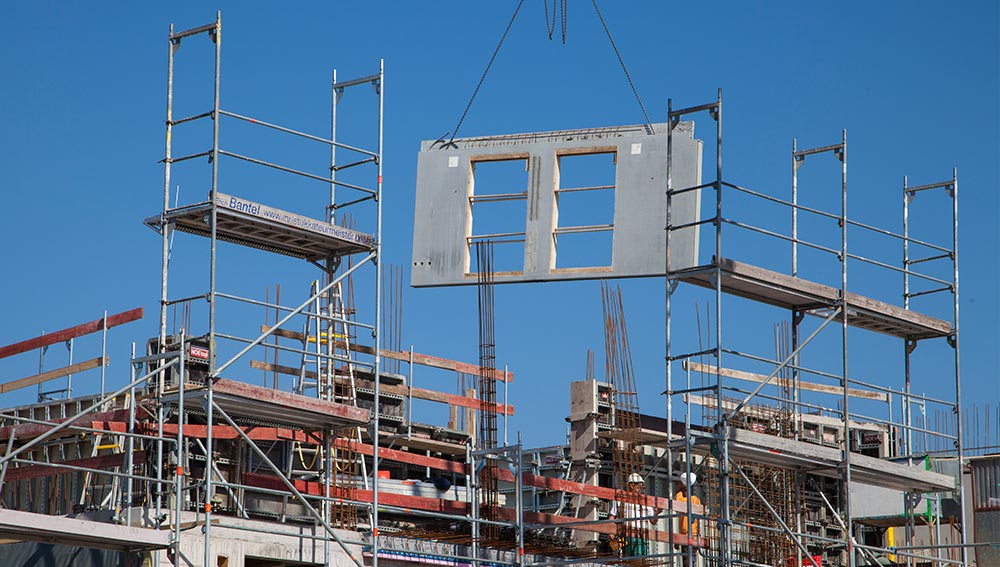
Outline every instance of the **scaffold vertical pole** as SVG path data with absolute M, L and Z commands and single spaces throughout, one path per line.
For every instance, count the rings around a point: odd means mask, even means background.
M 525 555 L 524 513 L 523 492 L 523 449 L 521 432 L 518 430 L 518 441 L 516 455 L 516 459 L 514 464 L 516 499 L 516 517 L 518 532 L 517 560 L 519 567 L 524 567 Z M 506 366 L 505 368 L 505 378 L 506 376 Z
M 717 131 L 716 144 L 716 175 L 715 188 L 716 192 L 715 231 L 715 255 L 714 262 L 715 280 L 714 284 L 715 312 L 716 403 L 720 417 L 719 430 L 719 464 L 721 516 L 719 523 L 721 567 L 729 567 L 732 561 L 730 536 L 731 516 L 729 504 L 729 472 L 728 439 L 729 435 L 727 417 L 723 410 L 722 371 L 723 366 L 722 337 L 722 217 L 723 164 L 722 159 L 723 138 L 722 89 L 718 88 L 717 101 L 713 116 L 716 122 Z
M 672 118 L 672 98 L 668 98 L 667 105 L 668 116 L 667 131 L 667 160 L 666 187 L 664 264 L 665 268 L 665 381 L 666 407 L 666 423 L 668 440 L 666 452 L 666 459 L 669 467 L 673 468 L 673 459 L 671 439 L 672 431 L 672 398 L 671 327 L 671 309 L 672 281 L 670 266 L 670 240 L 672 209 L 672 166 L 673 134 L 674 122 Z M 674 530 L 669 529 L 668 558 L 669 564 L 673 566 L 673 544 Z M 667 477 L 667 495 L 672 499 L 674 492 L 672 472 Z M 686 406 L 685 416 L 687 421 L 690 409 Z M 686 440 L 688 431 L 685 426 L 684 433 Z
M 376 208 L 375 276 L 376 280 L 375 325 L 374 342 L 375 347 L 374 364 L 374 408 L 375 412 L 373 440 L 375 449 L 373 453 L 373 511 L 372 515 L 373 541 L 373 558 L 372 567 L 378 567 L 379 543 L 379 478 L 380 414 L 379 404 L 380 398 L 381 349 L 379 347 L 382 330 L 382 319 L 381 315 L 382 305 L 382 211 L 383 163 L 382 159 L 383 145 L 384 77 L 384 60 L 380 59 L 378 79 L 376 87 L 378 99 L 377 163 Z
M 854 547 L 853 520 L 849 492 L 851 484 L 851 439 L 849 401 L 849 362 L 848 351 L 849 311 L 847 298 L 848 272 L 847 171 L 847 137 L 845 128 L 842 132 L 842 140 L 839 154 L 842 175 L 840 224 L 841 232 L 841 289 L 840 293 L 841 307 L 842 345 L 842 386 L 843 450 L 842 461 L 844 487 L 842 491 L 843 499 L 841 506 L 844 512 L 845 534 L 848 546 L 848 567 L 854 567 L 856 563 L 856 552 Z
M 166 326 L 168 302 L 168 275 L 170 247 L 169 242 L 169 235 L 172 225 L 166 222 L 166 214 L 169 209 L 169 198 L 170 192 L 172 153 L 173 107 L 173 83 L 174 55 L 180 40 L 174 38 L 174 27 L 172 23 L 169 28 L 168 45 L 167 96 L 165 146 L 163 204 L 160 230 L 161 234 L 162 257 L 161 262 L 161 286 L 158 352 L 163 353 L 166 349 Z M 163 376 L 161 372 L 159 380 L 160 389 L 162 394 Z
M 901 400 L 901 416 L 904 426 L 903 436 L 902 440 L 905 444 L 905 455 L 913 456 L 912 444 L 910 396 L 911 380 L 910 365 L 912 352 L 915 345 L 907 338 L 904 342 L 904 390 Z M 904 174 L 903 179 L 903 301 L 903 309 L 909 309 L 910 305 L 909 280 L 909 206 L 912 195 L 907 191 L 908 179 Z
M 217 224 L 218 210 L 217 203 L 219 156 L 220 97 L 221 71 L 221 10 L 217 15 L 215 27 L 209 33 L 215 45 L 215 58 L 213 112 L 212 116 L 213 136 L 211 158 L 210 217 L 210 233 L 209 316 L 209 375 L 214 377 L 216 368 L 216 361 L 217 353 L 215 320 L 217 301 L 216 289 L 217 279 L 217 245 L 218 241 Z M 208 388 L 211 389 L 211 381 Z
M 215 27 L 209 33 L 215 45 L 215 65 L 214 78 L 212 168 L 210 195 L 210 216 L 211 220 L 210 233 L 209 316 L 209 377 L 207 381 L 206 406 L 207 435 L 205 445 L 206 461 L 204 483 L 204 560 L 206 566 L 213 565 L 211 547 L 211 524 L 213 493 L 214 492 L 211 472 L 214 447 L 213 423 L 214 411 L 214 398 L 213 394 L 217 352 L 215 319 L 217 302 L 216 288 L 217 282 L 217 245 L 218 241 L 217 226 L 218 209 L 217 204 L 219 156 L 220 95 L 221 73 L 221 10 L 217 15 Z
M 133 384 L 128 393 L 128 416 L 127 431 L 130 435 L 126 438 L 126 468 L 128 476 L 126 479 L 125 510 L 126 517 L 125 522 L 125 526 L 131 526 L 131 513 L 133 489 L 134 459 L 134 437 L 131 435 L 135 433 L 135 382 L 138 374 L 135 365 L 130 364 L 130 382 Z M 131 346 L 131 360 L 135 360 L 135 343 L 133 342 Z
M 968 564 L 967 527 L 965 520 L 967 508 L 963 479 L 961 473 L 964 461 L 963 427 L 961 399 L 961 387 L 959 325 L 959 277 L 958 254 L 959 224 L 957 166 L 953 171 L 951 191 L 952 205 L 952 232 L 953 242 L 952 246 L 953 280 L 953 312 L 954 322 L 953 337 L 950 342 L 953 349 L 956 396 L 955 404 L 956 426 L 956 446 L 959 465 L 958 491 L 961 518 L 960 531 L 961 555 L 963 566 Z
M 185 349 L 181 348 L 179 353 L 177 373 L 178 377 L 178 421 L 176 454 L 177 462 L 175 474 L 174 515 L 174 543 L 175 563 L 180 556 L 181 522 L 183 495 L 183 481 L 186 473 L 184 429 L 185 419 L 185 383 L 186 379 L 185 372 Z M 180 334 L 181 345 L 186 339 L 186 329 L 182 328 Z M 163 371 L 159 375 L 163 377 Z

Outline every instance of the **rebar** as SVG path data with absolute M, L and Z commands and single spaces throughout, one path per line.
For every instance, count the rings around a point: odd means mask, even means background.
M 477 242 L 479 329 L 480 344 L 479 351 L 480 368 L 479 383 L 479 445 L 480 449 L 493 449 L 497 447 L 497 390 L 495 364 L 494 268 L 493 243 L 489 240 Z M 495 458 L 487 456 L 484 460 L 484 467 L 479 471 L 480 519 L 495 521 L 499 520 L 499 490 L 497 476 L 498 463 Z M 480 537 L 492 545 L 499 541 L 501 535 L 498 526 L 487 523 L 481 526 Z
M 642 456 L 639 447 L 640 414 L 622 298 L 621 287 L 612 288 L 607 282 L 602 280 L 601 288 L 604 325 L 606 380 L 611 385 L 613 400 L 613 430 L 614 434 L 613 463 L 615 486 L 615 510 L 621 518 L 638 518 L 652 515 L 645 505 L 645 494 L 631 481 L 637 477 L 642 479 Z M 616 541 L 623 556 L 648 555 L 648 525 L 646 519 L 616 523 Z M 633 565 L 648 565 L 644 559 L 626 561 Z

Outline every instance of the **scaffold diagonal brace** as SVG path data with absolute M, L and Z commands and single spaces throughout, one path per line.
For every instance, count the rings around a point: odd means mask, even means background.
M 843 309 L 843 304 L 830 313 L 819 326 L 780 363 L 775 368 L 762 382 L 737 405 L 729 415 L 731 417 L 736 415 L 768 384 L 789 364 L 796 358 L 803 348 L 807 345 L 831 322 L 840 314 Z M 848 384 L 844 384 L 845 389 Z
M 243 440 L 264 462 L 269 468 L 275 472 L 279 479 L 295 496 L 299 501 L 316 519 L 326 531 L 341 547 L 357 567 L 365 567 L 359 559 L 350 550 L 345 543 L 316 509 L 309 503 L 304 495 L 285 477 L 283 472 L 273 463 L 264 451 L 260 449 L 247 433 L 232 420 L 224 410 L 213 401 L 212 407 L 238 434 Z

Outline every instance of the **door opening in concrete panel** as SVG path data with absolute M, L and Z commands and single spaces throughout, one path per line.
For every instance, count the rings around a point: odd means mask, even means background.
M 612 267 L 617 157 L 615 148 L 599 148 L 594 150 L 556 155 L 555 221 L 553 233 L 554 255 L 553 268 L 557 270 L 583 268 Z
M 524 253 L 528 184 L 528 155 L 492 157 L 484 159 L 472 159 L 469 193 L 469 202 L 471 222 L 467 243 L 469 248 L 467 273 L 471 273 L 472 248 L 475 242 L 489 240 L 494 243 L 494 268 L 496 272 L 519 274 L 524 271 Z

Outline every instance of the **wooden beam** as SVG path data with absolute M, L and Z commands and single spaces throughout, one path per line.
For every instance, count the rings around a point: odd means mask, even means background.
M 724 377 L 759 383 L 763 383 L 768 376 L 765 375 L 723 368 L 718 373 Z M 803 390 L 822 393 L 841 395 L 843 391 L 841 387 L 800 381 L 797 386 Z M 887 393 L 859 389 L 848 388 L 848 395 L 854 397 L 885 402 L 889 398 Z M 694 362 L 685 361 L 681 364 L 686 369 L 690 368 L 691 372 L 702 372 L 713 375 L 717 372 L 715 366 Z M 775 378 L 769 383 L 775 385 L 779 384 L 779 379 Z
M 33 385 L 53 379 L 107 365 L 110 362 L 108 357 L 100 357 L 52 370 L 0 384 L 0 393 L 5 393 Z
M 413 398 L 437 402 L 479 410 L 483 408 L 484 402 L 473 398 L 418 388 L 412 388 Z M 299 376 L 300 372 L 297 368 L 254 360 L 250 362 L 251 368 L 268 371 L 277 372 L 288 375 Z M 405 396 L 409 396 L 410 390 L 406 386 L 383 384 L 379 387 L 381 392 Z M 513 406 L 496 403 L 494 406 L 499 414 L 514 415 L 514 410 Z M 357 380 L 357 384 L 362 384 L 369 389 L 373 388 L 374 382 L 363 380 Z M 315 379 L 316 375 L 314 371 L 307 370 L 304 375 L 308 378 Z
M 405 463 L 463 475 L 468 473 L 467 467 L 464 463 L 397 450 L 384 448 L 379 448 L 379 458 L 392 461 Z M 346 439 L 338 439 L 334 441 L 336 447 L 350 449 L 367 456 L 373 456 L 374 452 L 373 446 Z M 405 441 L 400 442 L 405 445 Z
M 413 364 L 476 375 L 481 375 L 484 369 L 474 364 L 465 363 L 424 354 L 413 353 Z M 337 348 L 346 349 L 364 354 L 374 355 L 376 350 L 372 347 L 352 343 L 348 345 L 340 340 L 333 343 Z M 410 362 L 410 352 L 404 351 L 380 350 L 380 356 L 405 362 Z M 278 328 L 271 334 L 281 337 L 301 341 L 305 341 L 304 333 Z M 494 376 L 497 380 L 509 383 L 513 381 L 513 373 L 495 369 Z M 261 332 L 268 332 L 272 328 L 264 324 L 260 328 Z
M 50 465 L 25 465 L 9 467 L 5 477 L 5 481 L 16 481 L 76 472 L 74 469 L 60 468 L 59 465 L 96 469 L 105 469 L 124 466 L 126 459 L 126 452 L 113 454 L 54 462 Z M 134 463 L 142 463 L 146 461 L 146 451 L 133 451 Z
M 413 362 L 416 364 L 435 368 L 454 371 L 478 376 L 483 374 L 484 369 L 477 365 L 450 360 L 425 354 L 413 353 Z M 386 351 L 382 351 L 382 356 L 396 360 L 405 362 L 409 362 L 409 352 Z M 504 371 L 499 369 L 494 369 L 494 377 L 496 380 L 509 383 L 513 381 L 513 373 Z
M 104 319 L 102 318 L 90 322 L 49 333 L 6 346 L 0 348 L 0 359 L 65 341 L 102 330 Z M 109 328 L 143 318 L 144 311 L 142 307 L 112 315 L 107 316 L 107 327 Z

